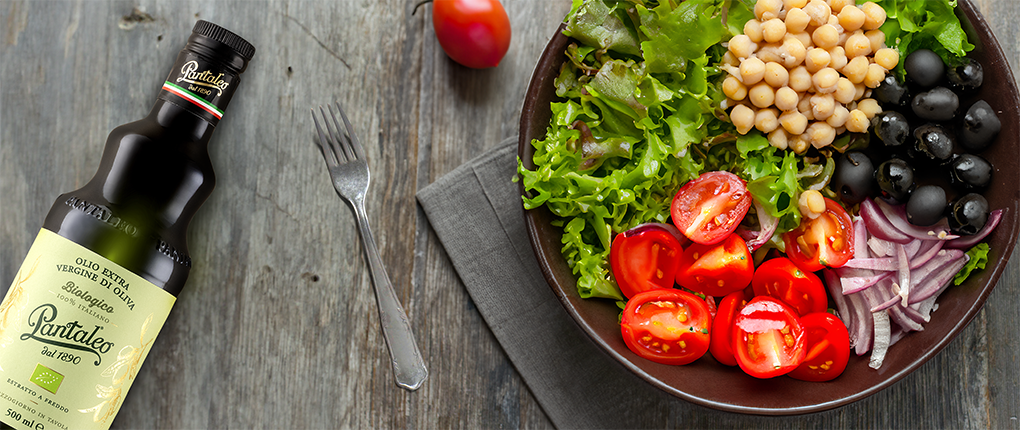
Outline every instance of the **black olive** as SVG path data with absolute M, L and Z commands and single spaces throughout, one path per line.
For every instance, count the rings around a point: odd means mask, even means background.
M 1001 129 L 1001 123 L 993 109 L 983 99 L 972 105 L 965 114 L 961 125 L 958 131 L 958 135 L 961 145 L 969 151 L 976 152 L 984 149 L 990 145 Z
M 987 221 L 989 214 L 989 205 L 986 199 L 978 193 L 969 193 L 958 199 L 950 205 L 948 212 L 948 220 L 952 232 L 961 235 L 971 235 L 975 234 L 983 228 Z
M 967 58 L 963 64 L 958 66 L 949 68 L 946 72 L 948 80 L 953 88 L 962 91 L 973 91 L 980 87 L 983 83 L 983 67 L 975 60 Z
M 992 173 L 992 165 L 981 156 L 970 154 L 961 154 L 950 163 L 950 178 L 953 184 L 965 189 L 982 189 L 988 186 L 990 182 Z
M 895 74 L 889 73 L 873 91 L 872 96 L 884 106 L 907 106 L 910 102 L 910 98 L 907 87 L 898 81 Z
M 901 113 L 894 111 L 884 111 L 872 118 L 871 125 L 876 137 L 877 137 L 888 147 L 899 147 L 905 144 L 910 133 L 910 126 L 906 117 Z
M 940 161 L 948 160 L 952 155 L 954 147 L 955 137 L 950 135 L 941 125 L 930 123 L 919 126 L 913 133 L 915 138 L 914 149 L 929 160 Z
M 937 87 L 928 91 L 917 94 L 913 99 L 911 105 L 913 112 L 920 118 L 931 121 L 947 121 L 953 119 L 959 106 L 959 99 L 957 95 L 949 89 L 944 87 Z
M 842 200 L 848 204 L 854 204 L 859 203 L 872 194 L 874 174 L 874 167 L 867 155 L 858 151 L 850 151 L 845 153 L 838 159 L 832 180 L 834 188 Z
M 945 70 L 945 66 L 941 58 L 935 53 L 928 49 L 919 49 L 909 54 L 904 60 L 904 68 L 906 72 L 907 79 L 923 87 L 932 87 L 941 81 L 944 75 Z
M 946 193 L 941 187 L 933 185 L 922 185 L 914 190 L 911 194 L 906 205 L 906 212 L 908 221 L 913 224 L 919 226 L 928 226 L 936 223 L 942 218 L 946 208 L 947 202 Z
M 904 160 L 897 158 L 893 158 L 880 164 L 875 173 L 875 179 L 883 197 L 889 198 L 901 203 L 906 202 L 914 188 L 914 172 L 912 167 Z

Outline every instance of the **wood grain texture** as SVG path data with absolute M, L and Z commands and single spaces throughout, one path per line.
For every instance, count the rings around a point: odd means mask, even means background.
M 413 197 L 417 190 L 516 133 L 520 109 L 534 63 L 570 5 L 566 0 L 504 0 L 513 28 L 513 44 L 499 68 L 473 71 L 449 61 L 434 38 L 429 4 L 415 10 L 416 0 L 330 0 L 82 1 L 0 0 L 0 261 L 0 291 L 5 292 L 55 197 L 90 180 L 110 129 L 145 115 L 196 19 L 210 20 L 241 34 L 259 49 L 210 146 L 219 186 L 193 222 L 189 237 L 196 268 L 117 418 L 115 428 L 550 428 L 551 424 L 483 322 Z M 1020 428 L 1020 333 L 1020 266 L 1016 254 L 982 312 L 958 338 L 926 365 L 886 390 L 854 404 L 805 417 L 765 418 L 717 412 L 677 400 L 660 406 L 656 416 L 635 417 L 634 427 L 885 427 Z M 411 321 L 432 375 L 423 388 L 411 394 L 395 386 L 352 213 L 334 194 L 312 139 L 311 106 L 342 102 L 364 145 L 374 173 L 367 208 L 385 264 Z M 1016 76 L 1020 58 L 1020 1 L 976 0 L 1006 53 Z

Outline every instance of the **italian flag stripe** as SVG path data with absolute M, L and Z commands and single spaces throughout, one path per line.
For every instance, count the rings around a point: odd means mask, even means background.
M 163 86 L 162 89 L 170 92 L 178 96 L 187 100 L 211 114 L 218 119 L 221 119 L 223 112 L 216 107 L 205 100 L 186 90 L 168 81 L 166 81 Z

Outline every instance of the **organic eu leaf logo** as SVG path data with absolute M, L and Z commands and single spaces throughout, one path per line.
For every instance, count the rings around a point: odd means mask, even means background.
M 51 393 L 55 395 L 65 376 L 40 364 L 38 364 L 30 379 L 32 382 Z

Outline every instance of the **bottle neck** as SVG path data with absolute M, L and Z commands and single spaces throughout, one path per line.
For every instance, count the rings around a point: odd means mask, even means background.
M 191 110 L 159 97 L 154 104 L 148 116 L 149 120 L 177 136 L 176 140 L 188 142 L 195 142 L 204 147 L 208 142 L 216 126 L 202 116 L 197 115 Z

